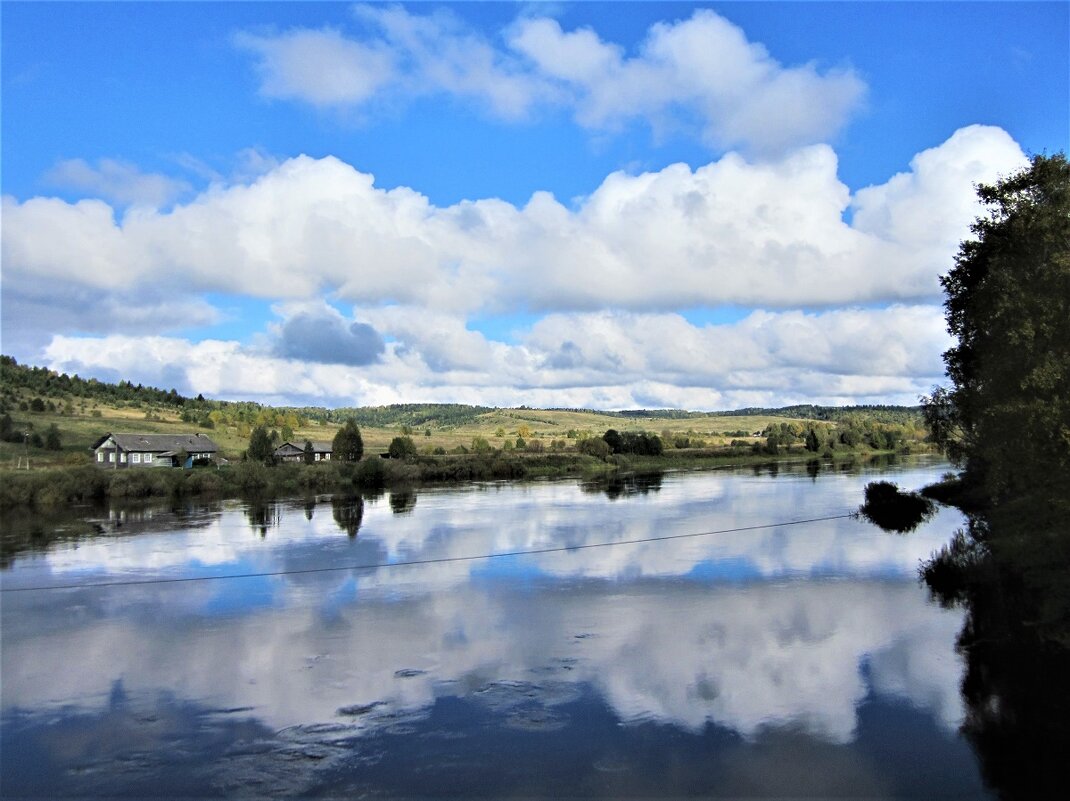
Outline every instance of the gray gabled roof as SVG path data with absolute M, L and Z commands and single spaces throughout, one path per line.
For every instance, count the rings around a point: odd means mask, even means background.
M 93 445 L 93 449 L 98 448 L 111 437 L 119 447 L 127 451 L 137 451 L 158 453 L 168 451 L 181 451 L 201 453 L 217 452 L 219 448 L 212 440 L 205 435 L 198 433 L 173 435 L 165 434 L 117 433 L 113 432 L 102 437 Z
M 279 456 L 281 451 L 284 451 L 288 448 L 296 450 L 286 451 L 287 453 L 304 452 L 304 446 L 305 440 L 299 441 L 288 441 L 283 443 L 275 449 L 275 454 Z M 333 442 L 329 441 L 312 441 L 314 452 L 323 453 L 333 453 Z

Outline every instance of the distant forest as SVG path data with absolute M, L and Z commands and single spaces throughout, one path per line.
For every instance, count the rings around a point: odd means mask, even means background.
M 352 418 L 361 426 L 380 428 L 433 425 L 443 427 L 464 425 L 491 411 L 494 407 L 436 403 L 419 404 L 415 403 L 370 407 L 271 407 L 251 402 L 229 402 L 183 396 L 174 389 L 165 390 L 124 381 L 111 383 L 59 373 L 46 368 L 21 365 L 13 357 L 0 355 L 0 383 L 5 404 L 31 396 L 54 402 L 82 398 L 114 406 L 159 406 L 181 409 L 185 420 L 205 424 L 215 411 L 229 417 L 240 410 L 251 421 L 263 411 L 284 415 L 300 421 L 340 422 Z M 921 417 L 921 406 L 861 405 L 837 407 L 806 404 L 774 408 L 752 407 L 730 411 L 700 412 L 666 409 L 638 409 L 614 411 L 568 408 L 556 408 L 551 410 L 598 414 L 619 418 L 682 419 L 745 416 L 770 416 L 839 422 L 860 415 L 879 422 L 899 424 L 917 422 Z M 525 405 L 518 410 L 533 410 Z

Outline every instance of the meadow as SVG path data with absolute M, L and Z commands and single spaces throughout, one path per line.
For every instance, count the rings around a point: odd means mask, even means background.
M 385 486 L 548 477 L 593 478 L 610 474 L 707 469 L 726 465 L 787 460 L 850 459 L 877 451 L 907 452 L 928 449 L 918 411 L 887 407 L 851 410 L 817 407 L 702 414 L 669 410 L 602 412 L 586 410 L 475 407 L 452 404 L 419 404 L 343 409 L 283 407 L 183 397 L 172 390 L 85 380 L 21 365 L 3 356 L 0 395 L 0 474 L 5 474 L 0 503 L 5 508 L 58 505 L 115 498 L 178 496 L 298 495 L 321 492 L 350 492 Z M 100 470 L 93 465 L 92 446 L 109 433 L 207 434 L 220 448 L 214 470 Z M 251 433 L 260 426 L 276 442 L 330 441 L 349 418 L 360 424 L 365 456 L 360 463 L 266 464 L 248 457 Z M 399 436 L 413 442 L 393 459 L 382 459 Z M 794 411 L 812 411 L 813 417 L 793 416 Z M 614 438 L 602 438 L 611 428 L 620 434 Z
M 770 424 L 793 423 L 804 429 L 816 422 L 802 418 L 787 418 L 770 415 L 689 418 L 623 417 L 585 411 L 499 409 L 480 414 L 471 421 L 456 425 L 393 426 L 385 427 L 360 426 L 366 454 L 386 452 L 393 437 L 408 433 L 422 453 L 440 448 L 448 452 L 471 447 L 474 438 L 484 438 L 493 448 L 514 447 L 519 436 L 527 443 L 540 442 L 547 451 L 555 440 L 564 443 L 567 451 L 583 438 L 602 435 L 606 430 L 643 431 L 701 441 L 701 447 L 712 448 L 729 445 L 733 439 L 750 443 L 762 441 L 761 433 Z M 178 433 L 200 431 L 216 442 L 225 458 L 238 461 L 248 445 L 248 435 L 243 435 L 241 425 L 222 425 L 208 429 L 182 421 L 179 410 L 162 406 L 120 406 L 89 401 L 82 404 L 75 401 L 65 413 L 63 404 L 55 404 L 56 411 L 22 411 L 18 406 L 29 402 L 28 393 L 19 393 L 7 408 L 15 430 L 43 432 L 55 424 L 61 435 L 62 450 L 52 451 L 12 442 L 0 442 L 0 470 L 16 468 L 20 457 L 28 459 L 31 468 L 90 464 L 92 445 L 109 432 Z M 341 423 L 307 420 L 292 429 L 294 442 L 332 440 Z

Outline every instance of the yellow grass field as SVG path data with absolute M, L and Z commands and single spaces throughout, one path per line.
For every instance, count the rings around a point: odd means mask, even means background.
M 513 443 L 522 433 L 526 440 L 541 440 L 548 449 L 552 440 L 564 440 L 569 447 L 585 435 L 600 436 L 608 429 L 685 435 L 703 440 L 710 446 L 725 444 L 731 439 L 725 432 L 758 432 L 771 422 L 791 422 L 790 418 L 763 416 L 704 417 L 679 419 L 619 417 L 592 412 L 553 411 L 530 409 L 499 409 L 484 414 L 466 424 L 439 428 L 434 426 L 414 429 L 410 434 L 420 451 L 441 447 L 448 451 L 461 446 L 470 447 L 474 437 L 484 437 L 494 448 L 501 448 L 508 441 Z M 90 462 L 90 445 L 109 432 L 170 433 L 199 432 L 211 436 L 228 459 L 239 459 L 249 443 L 234 426 L 222 426 L 208 430 L 181 421 L 177 412 L 157 407 L 147 413 L 144 408 L 114 407 L 92 402 L 74 407 L 73 413 L 10 411 L 15 427 L 43 433 L 53 422 L 61 432 L 62 451 L 46 451 L 14 443 L 0 442 L 0 470 L 16 467 L 20 457 L 28 458 L 32 468 Z M 361 427 L 366 453 L 385 452 L 392 438 L 402 433 L 401 428 Z M 294 430 L 294 440 L 332 440 L 339 425 L 314 422 Z

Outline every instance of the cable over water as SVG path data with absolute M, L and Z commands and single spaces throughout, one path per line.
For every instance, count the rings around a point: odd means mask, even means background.
M 822 522 L 857 517 L 856 512 L 819 517 L 714 530 L 638 538 L 605 542 L 459 556 L 442 557 L 378 563 L 338 565 L 324 567 L 215 575 L 172 577 L 49 585 L 9 588 L 0 588 L 0 593 L 10 593 L 110 587 L 201 582 L 253 578 L 390 568 L 483 560 L 498 558 L 537 555 L 692 538 Z

